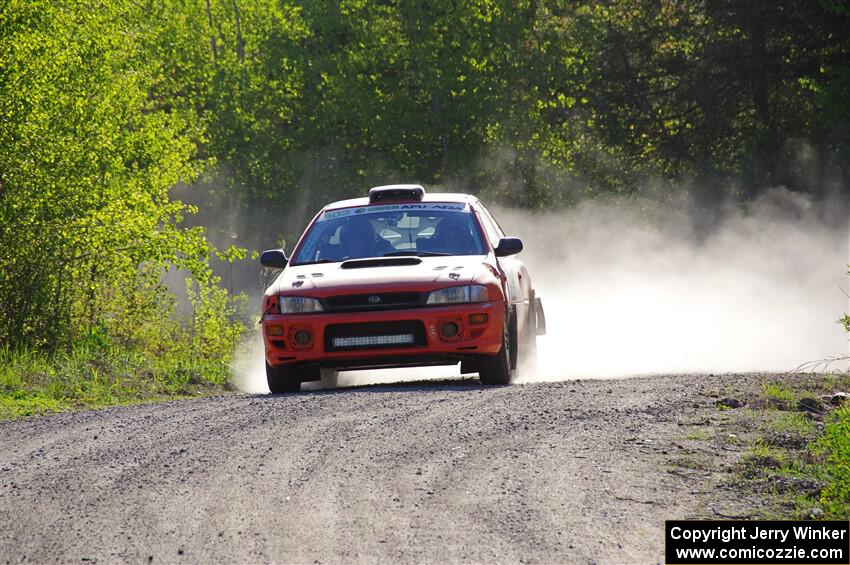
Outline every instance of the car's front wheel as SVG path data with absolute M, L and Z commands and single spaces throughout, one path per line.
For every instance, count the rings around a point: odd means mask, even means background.
M 273 367 L 266 363 L 266 370 L 267 382 L 269 389 L 272 394 L 288 393 L 300 391 L 301 382 L 298 376 L 294 365 L 284 365 L 277 367 Z
M 511 367 L 511 351 L 512 345 L 509 336 L 508 328 L 506 327 L 503 333 L 501 350 L 494 356 L 481 356 L 478 361 L 479 379 L 482 384 L 489 385 L 504 385 L 509 384 L 513 375 L 513 371 Z

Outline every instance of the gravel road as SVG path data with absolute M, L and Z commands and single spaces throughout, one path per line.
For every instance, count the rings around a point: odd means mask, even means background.
M 719 516 L 718 508 L 735 502 L 735 491 L 716 488 L 733 453 L 690 446 L 684 430 L 711 425 L 718 391 L 760 383 L 767 375 L 679 375 L 619 380 L 573 381 L 484 388 L 472 380 L 428 381 L 311 392 L 282 396 L 230 396 L 65 414 L 0 423 L 0 562 L 137 562 L 472 562 L 663 562 L 663 520 Z M 685 453 L 692 464 L 678 464 Z

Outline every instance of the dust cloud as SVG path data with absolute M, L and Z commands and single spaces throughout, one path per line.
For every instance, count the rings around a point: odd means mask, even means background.
M 680 203 L 659 203 L 645 198 L 626 202 L 585 202 L 568 211 L 536 215 L 501 209 L 498 214 L 504 229 L 523 238 L 526 247 L 522 255 L 545 306 L 549 335 L 540 338 L 537 371 L 522 380 L 556 380 L 569 378 L 612 377 L 665 373 L 791 371 L 799 368 L 847 370 L 848 337 L 836 320 L 847 310 L 848 216 L 846 201 L 814 202 L 805 196 L 775 188 L 744 209 L 731 207 L 715 213 L 708 228 L 701 213 L 685 197 Z
M 536 372 L 522 371 L 519 382 L 584 378 L 608 378 L 667 373 L 789 371 L 801 368 L 847 370 L 848 337 L 836 320 L 847 311 L 848 207 L 845 200 L 816 200 L 782 189 L 773 189 L 745 208 L 730 206 L 706 216 L 685 196 L 677 202 L 638 198 L 584 202 L 571 209 L 546 214 L 495 208 L 494 213 L 507 233 L 523 238 L 525 249 L 520 256 L 527 265 L 546 312 L 549 334 L 539 339 Z M 339 387 L 435 378 L 458 378 L 457 366 L 340 373 Z M 233 365 L 233 385 L 247 393 L 266 392 L 261 338 L 256 334 L 243 347 Z M 322 388 L 319 383 L 308 383 L 304 389 Z

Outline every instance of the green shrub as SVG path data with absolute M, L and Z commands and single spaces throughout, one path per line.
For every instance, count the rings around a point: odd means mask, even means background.
M 845 405 L 832 413 L 827 420 L 823 437 L 816 442 L 814 450 L 819 455 L 825 457 L 825 468 L 827 480 L 827 485 L 822 491 L 820 500 L 824 510 L 828 516 L 840 519 L 850 519 L 850 406 Z
M 188 356 L 176 350 L 158 356 L 105 341 L 94 340 L 78 344 L 67 350 L 50 353 L 33 350 L 0 349 L 0 419 L 36 415 L 46 412 L 124 404 L 208 393 L 219 393 L 228 376 L 226 359 L 204 358 L 198 355 Z

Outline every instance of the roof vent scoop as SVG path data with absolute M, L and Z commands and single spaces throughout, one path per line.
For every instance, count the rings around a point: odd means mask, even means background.
M 398 184 L 394 185 L 387 185 L 374 187 L 369 190 L 369 199 L 370 203 L 386 202 L 393 201 L 420 201 L 424 198 L 425 191 L 422 186 L 413 184 Z

